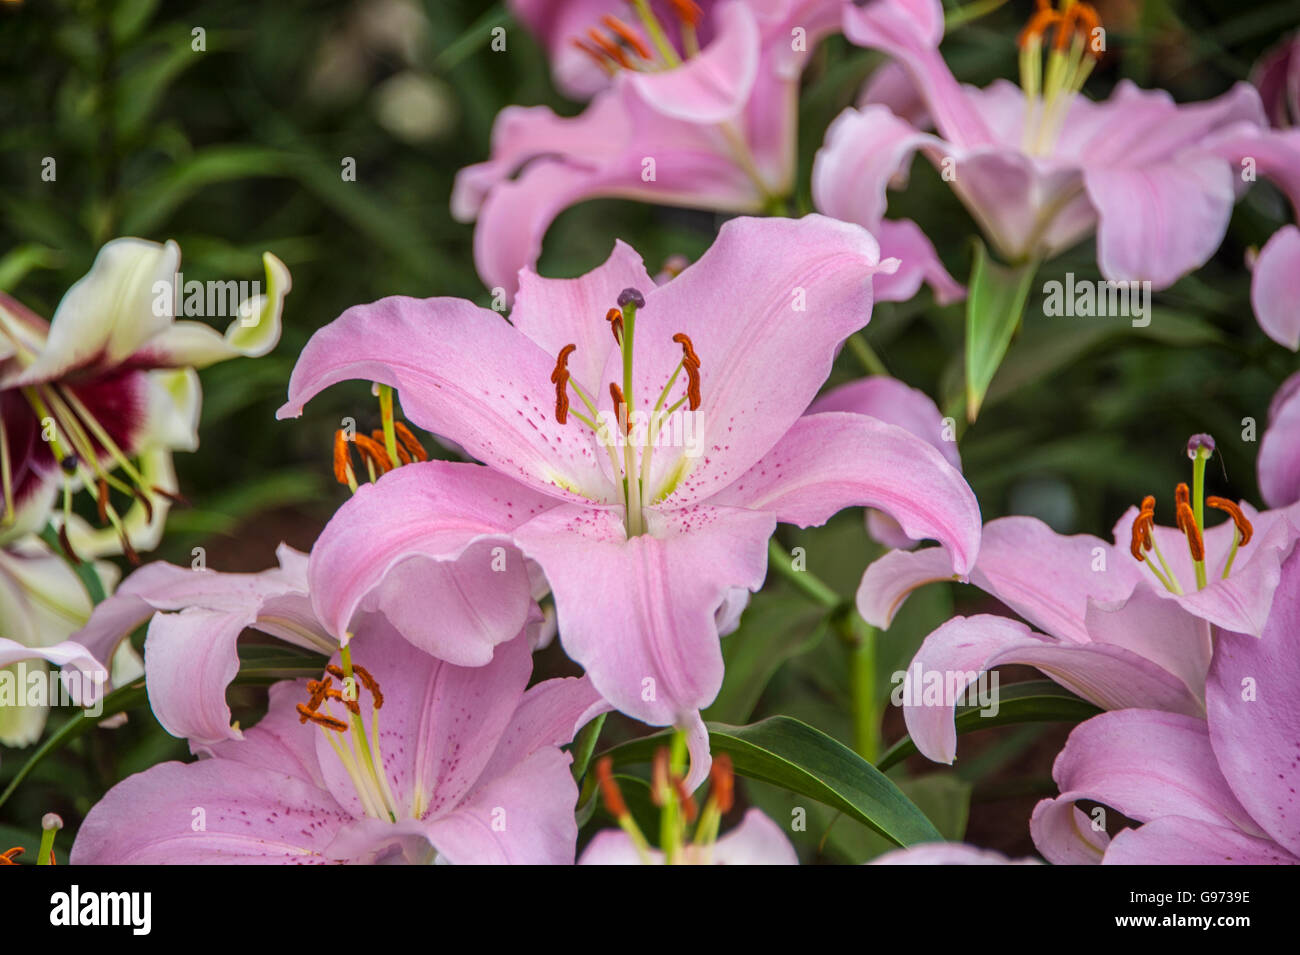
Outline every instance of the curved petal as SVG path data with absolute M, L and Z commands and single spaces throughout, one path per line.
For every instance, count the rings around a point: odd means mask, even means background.
M 352 818 L 340 808 L 327 791 L 274 769 L 234 765 L 228 760 L 210 759 L 190 764 L 171 762 L 156 765 L 119 783 L 93 807 L 77 833 L 70 860 L 73 865 L 176 864 L 322 864 L 335 861 L 327 853 L 336 832 Z
M 81 706 L 92 706 L 100 697 L 108 675 L 104 665 L 83 646 L 75 641 L 64 641 L 47 647 L 28 647 L 6 638 L 0 637 L 0 668 L 28 660 L 41 660 L 66 669 L 62 676 L 62 682 L 74 701 Z
M 240 670 L 236 642 L 243 630 L 255 622 L 256 609 L 244 614 L 190 607 L 178 613 L 159 613 L 151 621 L 145 645 L 146 677 L 150 706 L 159 722 L 171 735 L 205 744 L 240 738 L 241 732 L 231 725 L 231 713 L 225 699 L 226 689 Z
M 776 525 L 771 515 L 730 508 L 699 506 L 659 514 L 649 511 L 650 532 L 627 540 L 617 514 L 565 505 L 548 512 L 515 530 L 515 541 L 544 571 L 555 596 L 561 642 L 569 656 L 584 667 L 600 694 L 622 712 L 653 725 L 667 725 L 686 720 L 714 699 L 721 684 L 723 667 L 715 614 L 734 587 L 757 590 L 766 574 L 766 543 Z
M 440 298 L 421 300 L 392 296 L 371 304 L 353 307 L 313 336 L 296 363 L 290 382 L 288 402 L 278 412 L 279 418 L 297 416 L 309 399 L 332 384 L 351 379 L 371 380 L 398 388 L 403 412 L 420 427 L 455 441 L 470 454 L 524 484 L 563 499 L 612 501 L 613 490 L 598 464 L 593 436 L 578 426 L 566 428 L 556 421 L 553 408 L 555 389 L 550 377 L 556 361 L 496 313 L 460 299 Z
M 1300 227 L 1289 224 L 1279 229 L 1263 246 L 1255 263 L 1251 283 L 1251 303 L 1260 326 L 1272 340 L 1294 351 L 1300 348 L 1300 268 Z
M 190 740 L 190 751 L 201 757 L 209 757 L 286 774 L 324 790 L 326 786 L 316 754 L 316 737 L 320 732 L 316 726 L 299 718 L 295 705 L 310 696 L 306 680 L 280 681 L 269 688 L 267 713 L 239 739 L 230 739 L 211 744 Z
M 50 325 L 48 339 L 36 359 L 12 385 L 36 384 L 90 364 L 112 366 L 126 359 L 150 338 L 167 328 L 172 323 L 171 296 L 180 259 L 180 248 L 172 241 L 162 244 L 131 238 L 111 240 L 101 248 L 89 272 L 69 289 L 57 308 Z M 166 298 L 162 308 L 155 307 L 161 299 L 159 287 Z
M 963 146 L 975 146 L 989 142 L 991 137 L 981 118 L 946 65 L 938 49 L 944 33 L 943 10 L 938 0 L 867 0 L 869 2 L 844 4 L 844 33 L 855 44 L 883 51 L 902 65 L 923 97 L 930 116 L 944 136 Z
M 1279 389 L 1271 404 L 1267 428 L 1261 440 L 1257 464 L 1260 493 L 1266 503 L 1275 508 L 1285 507 L 1300 500 L 1300 372 L 1289 377 Z
M 720 503 L 773 512 L 779 520 L 803 526 L 820 525 L 844 507 L 859 505 L 877 508 L 895 519 L 911 539 L 938 539 L 953 557 L 952 573 L 965 576 L 974 564 L 980 545 L 981 524 L 978 502 L 960 473 L 931 444 L 900 427 L 863 415 L 839 411 L 801 417 L 769 453 L 731 486 L 712 499 Z
M 760 61 L 760 34 L 754 14 L 747 3 L 733 2 L 719 6 L 714 18 L 715 37 L 701 52 L 674 69 L 628 74 L 628 80 L 647 104 L 667 116 L 691 123 L 716 124 L 734 120 L 744 108 L 752 92 Z
M 1126 709 L 1099 715 L 1074 728 L 1052 771 L 1064 799 L 1097 801 L 1141 823 L 1167 816 L 1181 816 L 1259 836 L 1265 835 L 1237 799 L 1218 766 L 1205 721 L 1180 714 L 1143 709 Z
M 1104 817 L 1097 817 L 1096 822 L 1076 806 L 1073 799 L 1067 796 L 1041 800 L 1034 808 L 1030 821 L 1030 831 L 1036 848 L 1053 865 L 1096 865 L 1102 862 L 1111 840 L 1102 822 Z
M 929 239 L 914 221 L 883 219 L 874 228 L 881 247 L 881 257 L 898 259 L 900 263 L 898 271 L 891 275 L 881 274 L 874 282 L 876 298 L 880 301 L 908 301 L 916 295 L 923 282 L 930 285 L 936 304 L 943 306 L 966 298 L 966 290 L 946 269 Z
M 944 417 L 935 403 L 926 393 L 890 376 L 882 375 L 867 377 L 836 388 L 822 395 L 808 409 L 809 415 L 830 412 L 848 412 L 870 416 L 905 429 L 928 443 L 941 453 L 953 468 L 961 471 L 961 461 L 955 438 L 949 438 Z
M 1088 196 L 1098 215 L 1097 257 L 1102 274 L 1110 281 L 1150 281 L 1156 290 L 1166 288 L 1180 277 L 1204 264 L 1222 243 L 1235 199 L 1232 171 L 1225 161 L 1213 156 L 1181 156 L 1172 161 L 1134 165 L 1084 168 L 1084 181 Z
M 569 744 L 588 721 L 612 708 L 596 690 L 589 677 L 548 679 L 528 689 L 505 730 L 480 778 L 480 784 L 504 774 L 539 750 Z
M 872 105 L 857 109 L 846 109 L 828 126 L 823 145 L 816 155 L 812 175 L 812 192 L 816 208 L 823 213 L 873 229 L 881 223 L 887 208 L 886 187 L 905 185 L 911 158 L 917 149 L 926 150 L 928 154 L 942 155 L 948 152 L 947 144 L 937 137 L 920 131 L 882 105 Z
M 1300 760 L 1300 602 L 1300 551 L 1286 561 L 1267 624 L 1260 638 L 1220 631 L 1206 690 L 1210 741 L 1227 782 L 1253 818 L 1273 839 L 1295 855 L 1300 855 Z
M 462 666 L 479 666 L 492 658 L 494 647 L 514 637 L 526 623 L 532 603 L 530 575 L 524 560 L 510 544 L 511 531 L 558 503 L 482 465 L 432 461 L 403 466 L 362 487 L 334 515 L 314 545 L 309 564 L 310 590 L 317 615 L 343 641 L 356 624 L 358 615 L 380 610 L 409 641 L 437 657 Z
M 916 551 L 892 550 L 867 566 L 856 594 L 856 606 L 866 622 L 879 629 L 888 630 L 899 608 L 912 591 L 927 583 L 959 579 L 953 570 L 953 560 L 946 547 L 927 547 Z
M 649 863 L 643 860 L 635 844 L 627 833 L 620 830 L 605 830 L 596 834 L 587 845 L 578 861 L 577 865 L 622 865 L 663 864 L 663 853 L 655 849 L 649 850 Z
M 1275 843 L 1244 834 L 1236 830 L 1183 817 L 1167 816 L 1152 821 L 1136 829 L 1127 829 L 1116 835 L 1105 855 L 1103 865 L 1298 865 L 1300 859 L 1284 850 Z
M 1141 706 L 1198 715 L 1203 711 L 1200 702 L 1177 678 L 1150 661 L 1120 647 L 1096 644 L 1057 643 L 1012 620 L 990 614 L 954 618 L 928 635 L 910 665 L 903 688 L 903 710 L 908 729 L 920 752 L 936 762 L 952 763 L 957 741 L 953 715 L 967 688 L 983 672 L 1000 665 L 1014 663 L 1033 666 L 1064 687 L 1107 709 Z
M 132 363 L 143 366 L 201 368 L 235 357 L 258 357 L 268 354 L 280 340 L 283 300 L 292 287 L 291 275 L 283 262 L 269 252 L 265 252 L 262 259 L 266 275 L 266 290 L 239 302 L 238 313 L 223 335 L 202 322 L 182 321 L 170 325 L 145 343 L 132 357 Z

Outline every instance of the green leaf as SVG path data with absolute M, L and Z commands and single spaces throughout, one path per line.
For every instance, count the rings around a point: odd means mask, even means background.
M 1102 712 L 1099 707 L 1069 692 L 1050 680 L 1020 682 L 1000 688 L 998 694 L 998 709 L 996 715 L 985 716 L 979 707 L 964 707 L 957 710 L 954 721 L 958 735 L 978 730 L 1031 722 L 1082 722 Z M 882 756 L 877 765 L 881 771 L 887 770 L 918 751 L 910 736 L 905 736 L 890 747 Z
M 976 418 L 984 397 L 1020 323 L 1032 281 L 1037 270 L 1037 261 L 1014 267 L 1003 266 L 992 260 L 982 242 L 976 240 L 967 307 L 966 354 L 966 395 L 968 419 L 973 422 Z
M 899 846 L 942 840 L 941 834 L 919 808 L 908 799 L 890 779 L 843 744 L 811 726 L 788 717 L 776 716 L 745 727 L 714 723 L 707 724 L 713 754 L 728 753 L 738 774 L 813 798 L 861 822 Z M 657 748 L 667 744 L 670 730 L 617 746 L 607 752 L 618 763 L 649 761 Z
M 971 785 L 950 772 L 939 772 L 899 781 L 897 786 L 926 814 L 946 840 L 960 842 L 964 836 L 969 813 Z M 849 863 L 863 863 L 894 849 L 894 845 L 868 829 L 849 823 L 840 815 L 830 826 L 826 841 L 827 846 L 841 855 Z

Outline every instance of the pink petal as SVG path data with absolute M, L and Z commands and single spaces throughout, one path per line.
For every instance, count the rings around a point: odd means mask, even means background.
M 323 789 L 274 769 L 234 765 L 227 760 L 211 759 L 192 764 L 162 762 L 117 784 L 89 813 L 78 832 L 70 857 L 72 865 L 175 864 L 320 864 L 334 861 L 327 853 L 335 833 L 352 818 Z
M 1260 638 L 1220 631 L 1206 690 L 1210 740 L 1219 765 L 1231 788 L 1254 819 L 1276 841 L 1292 853 L 1300 855 L 1300 699 L 1300 552 L 1287 559 L 1266 628 Z
M 528 556 L 540 563 L 554 592 L 561 640 L 568 655 L 584 667 L 597 690 L 618 710 L 652 725 L 668 725 L 686 720 L 713 700 L 721 684 L 723 667 L 715 615 L 733 587 L 757 590 L 765 576 L 766 543 L 776 524 L 770 515 L 731 508 L 700 506 L 659 514 L 649 512 L 650 532 L 627 540 L 617 514 L 565 505 L 542 515 L 515 531 L 515 540 Z
M 1041 800 L 1034 808 L 1030 821 L 1030 831 L 1036 848 L 1053 865 L 1093 865 L 1101 863 L 1111 841 L 1103 825 L 1101 829 L 1093 829 L 1093 818 L 1078 809 L 1070 795 L 1064 795 L 1056 798 Z M 1099 825 L 1105 820 L 1098 816 Z
M 740 824 L 718 839 L 712 850 L 712 862 L 717 865 L 799 865 L 799 860 L 794 848 L 785 832 L 773 821 L 758 809 L 749 809 Z
M 878 629 L 888 629 L 898 609 L 913 590 L 927 583 L 956 579 L 952 559 L 945 547 L 927 547 L 916 551 L 894 550 L 887 553 L 868 566 L 857 591 L 856 604 L 865 621 Z
M 1186 273 L 1203 265 L 1222 242 L 1235 200 L 1232 171 L 1224 161 L 1212 156 L 1185 156 L 1166 162 L 1085 169 L 1084 178 L 1088 196 L 1098 214 L 1098 262 L 1103 275 L 1111 281 L 1150 281 L 1156 291 L 1167 287 Z
M 870 416 L 905 429 L 937 449 L 954 469 L 961 470 L 961 463 L 956 441 L 946 437 L 945 419 L 933 401 L 926 393 L 890 376 L 870 376 L 834 389 L 819 397 L 808 409 L 808 414 L 832 412 L 848 412 Z
M 1234 829 L 1176 816 L 1167 816 L 1155 820 L 1135 829 L 1126 829 L 1116 835 L 1105 855 L 1103 865 L 1300 865 L 1300 858 L 1288 853 L 1275 843 L 1244 834 Z
M 916 295 L 923 281 L 931 287 L 937 305 L 944 305 L 965 299 L 966 289 L 952 277 L 943 264 L 929 239 L 913 220 L 898 220 L 884 219 L 874 229 L 880 243 L 882 257 L 899 259 L 901 265 L 893 275 L 882 274 L 874 282 L 876 296 L 879 301 L 908 301 Z
M 1289 377 L 1279 389 L 1270 406 L 1268 425 L 1261 440 L 1257 464 L 1258 478 L 1261 496 L 1272 507 L 1281 509 L 1300 500 L 1300 372 Z
M 1090 800 L 1103 804 L 1140 823 L 1167 816 L 1181 816 L 1259 836 L 1264 835 L 1237 799 L 1218 767 L 1205 721 L 1180 714 L 1141 709 L 1128 709 L 1102 714 L 1074 728 L 1052 771 L 1062 793 L 1061 799 Z
M 903 710 L 908 729 L 920 752 L 936 762 L 952 763 L 958 739 L 953 721 L 958 695 L 981 673 L 1003 664 L 1015 663 L 1034 666 L 1066 688 L 1103 707 L 1113 709 L 1135 706 L 1154 706 L 1180 712 L 1200 713 L 1200 704 L 1175 677 L 1154 664 L 1122 648 L 1104 645 L 1057 643 L 1008 618 L 987 615 L 956 617 L 929 634 L 913 659 L 903 689 Z
M 448 861 L 457 864 L 573 865 L 576 851 L 577 829 L 574 814 L 579 792 L 570 770 L 571 756 L 552 746 L 535 752 L 505 774 L 482 785 L 453 811 L 427 822 L 428 839 Z
M 494 647 L 514 637 L 526 623 L 532 603 L 532 586 L 527 564 L 510 542 L 510 532 L 557 502 L 483 466 L 433 461 L 402 466 L 372 485 L 365 485 L 336 512 L 313 548 L 310 564 L 311 590 L 317 613 L 331 631 L 342 637 L 356 626 L 358 614 L 381 611 L 411 643 L 442 659 L 463 666 L 478 666 L 492 659 Z
M 600 468 L 593 437 L 582 428 L 559 425 L 554 414 L 555 387 L 549 379 L 556 361 L 496 313 L 463 300 L 390 297 L 371 304 L 353 307 L 313 336 L 300 356 L 290 381 L 288 403 L 277 412 L 281 418 L 298 416 L 307 400 L 334 383 L 352 379 L 370 380 L 397 387 L 403 411 L 417 425 L 459 443 L 467 452 L 526 485 L 561 498 L 582 499 L 572 488 L 597 501 L 612 500 L 613 490 Z
M 942 5 L 936 0 L 870 0 L 860 5 L 856 3 L 844 5 L 844 31 L 849 40 L 856 44 L 883 51 L 903 66 L 920 92 L 937 127 L 945 137 L 963 146 L 976 146 L 990 141 L 990 136 L 979 115 L 972 107 L 963 90 L 946 65 L 938 49 L 944 30 Z
M 775 513 L 778 520 L 804 526 L 820 525 L 844 507 L 859 505 L 880 509 L 898 521 L 909 538 L 940 540 L 953 557 L 952 572 L 963 576 L 970 571 L 980 546 L 980 518 L 977 500 L 962 477 L 933 446 L 902 428 L 865 415 L 831 412 L 801 417 L 785 437 L 746 474 L 714 499 L 721 504 L 731 504 Z
M 605 315 L 625 288 L 649 289 L 654 283 L 647 273 L 640 255 L 620 239 L 604 264 L 579 278 L 569 279 L 542 278 L 529 268 L 519 274 L 519 287 L 510 316 L 511 323 L 536 343 L 549 355 L 557 355 L 569 343 L 578 347 L 570 356 L 567 366 L 575 379 L 584 387 L 593 391 L 598 389 L 607 358 L 617 347 Z
M 760 62 L 760 35 L 754 13 L 746 3 L 729 3 L 719 7 L 714 17 L 715 37 L 701 52 L 676 68 L 657 72 L 630 73 L 629 81 L 646 103 L 666 116 L 693 123 L 716 124 L 734 120 L 744 107 L 753 89 Z
M 1261 250 L 1254 266 L 1251 288 L 1251 300 L 1253 309 L 1261 327 L 1272 340 L 1294 351 L 1300 348 L 1300 228 L 1294 225 L 1286 225 L 1276 231 Z

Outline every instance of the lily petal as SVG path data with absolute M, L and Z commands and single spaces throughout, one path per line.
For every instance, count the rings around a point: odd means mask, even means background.
M 1300 228 L 1290 224 L 1278 229 L 1260 251 L 1253 270 L 1251 288 L 1251 303 L 1260 326 L 1272 340 L 1294 351 L 1300 348 L 1300 279 Z

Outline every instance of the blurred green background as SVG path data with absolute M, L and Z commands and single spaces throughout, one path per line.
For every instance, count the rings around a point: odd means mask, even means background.
M 188 507 L 174 509 L 158 558 L 188 563 L 191 548 L 202 544 L 214 569 L 251 571 L 270 566 L 281 539 L 305 550 L 346 493 L 330 475 L 331 432 L 347 414 L 366 430 L 378 423 L 378 406 L 363 383 L 331 388 L 295 423 L 274 420 L 295 357 L 312 332 L 352 305 L 392 294 L 464 296 L 489 304 L 470 257 L 472 227 L 452 222 L 447 203 L 456 170 L 487 157 L 492 118 L 505 105 L 545 103 L 569 115 L 582 108 L 555 93 L 542 51 L 499 3 L 440 0 L 201 2 L 33 0 L 0 3 L 0 287 L 47 317 L 105 240 L 122 234 L 180 242 L 186 278 L 260 278 L 260 252 L 273 250 L 293 272 L 282 341 L 268 358 L 227 362 L 203 372 L 202 448 L 175 459 Z M 1059 530 L 1107 535 L 1118 515 L 1148 492 L 1168 501 L 1188 472 L 1187 435 L 1207 430 L 1217 437 L 1223 466 L 1212 465 L 1210 491 L 1259 503 L 1253 474 L 1257 444 L 1243 439 L 1243 419 L 1253 418 L 1262 433 L 1269 397 L 1297 360 L 1262 336 L 1251 314 L 1244 257 L 1291 214 L 1279 193 L 1261 183 L 1239 205 L 1223 248 L 1207 267 L 1157 297 L 1155 319 L 1143 330 L 1122 319 L 1045 318 L 1035 296 L 978 421 L 961 435 L 964 468 L 988 519 L 1010 513 L 1037 514 Z M 1107 0 L 1099 4 L 1110 51 L 1088 83 L 1089 94 L 1102 97 L 1121 77 L 1169 89 L 1179 101 L 1215 96 L 1246 77 L 1259 55 L 1300 22 L 1295 0 L 1268 3 Z M 727 646 L 731 679 L 710 716 L 736 723 L 785 712 L 849 740 L 845 651 L 819 627 L 817 612 L 774 574 Z M 896 774 L 946 834 L 1019 854 L 1032 850 L 1025 826 L 1032 803 L 1052 790 L 1049 767 L 1066 728 L 1041 726 L 981 733 L 969 740 L 957 769 L 938 772 L 918 759 Z M 113 781 L 185 750 L 139 708 L 125 729 L 88 734 L 42 763 L 0 812 L 0 844 L 34 846 L 40 815 L 59 810 L 70 825 L 57 844 L 65 855 L 77 820 Z M 652 271 L 670 254 L 700 255 L 717 229 L 717 216 L 618 201 L 595 201 L 565 212 L 548 235 L 540 269 L 550 275 L 577 275 L 601 262 L 618 236 L 641 251 Z M 925 290 L 912 303 L 878 306 L 867 336 L 892 373 L 952 408 L 961 390 L 962 305 L 937 308 Z M 823 44 L 806 75 L 802 100 L 799 189 L 806 208 L 811 159 L 831 118 L 852 102 L 879 58 L 836 37 Z M 917 162 L 908 191 L 891 195 L 890 216 L 911 216 L 931 235 L 953 274 L 964 281 L 970 267 L 972 220 L 928 165 Z M 1016 72 L 1014 38 L 1033 6 L 1018 0 L 952 33 L 943 50 L 958 78 L 981 85 Z M 785 545 L 805 547 L 810 567 L 848 598 L 877 547 L 866 539 L 858 511 L 815 531 L 780 533 Z M 880 644 L 881 693 L 926 633 L 950 614 L 989 606 L 972 588 L 935 585 L 914 600 Z M 804 858 L 854 862 L 879 849 L 859 826 L 833 817 L 811 805 Z M 1065 273 L 1097 277 L 1092 240 L 1043 267 L 1039 284 Z M 805 801 L 750 785 L 748 794 L 780 820 Z M 256 718 L 258 691 L 237 689 L 236 711 Z M 0 767 L 2 787 L 29 754 L 7 750 Z M 832 383 L 865 373 L 846 350 Z M 486 45 L 493 26 L 507 27 L 505 53 Z M 902 734 L 901 718 L 886 716 L 886 742 Z M 57 160 L 57 181 L 40 180 L 46 156 Z M 355 183 L 339 174 L 346 157 L 356 160 Z M 554 649 L 546 666 L 566 666 Z

